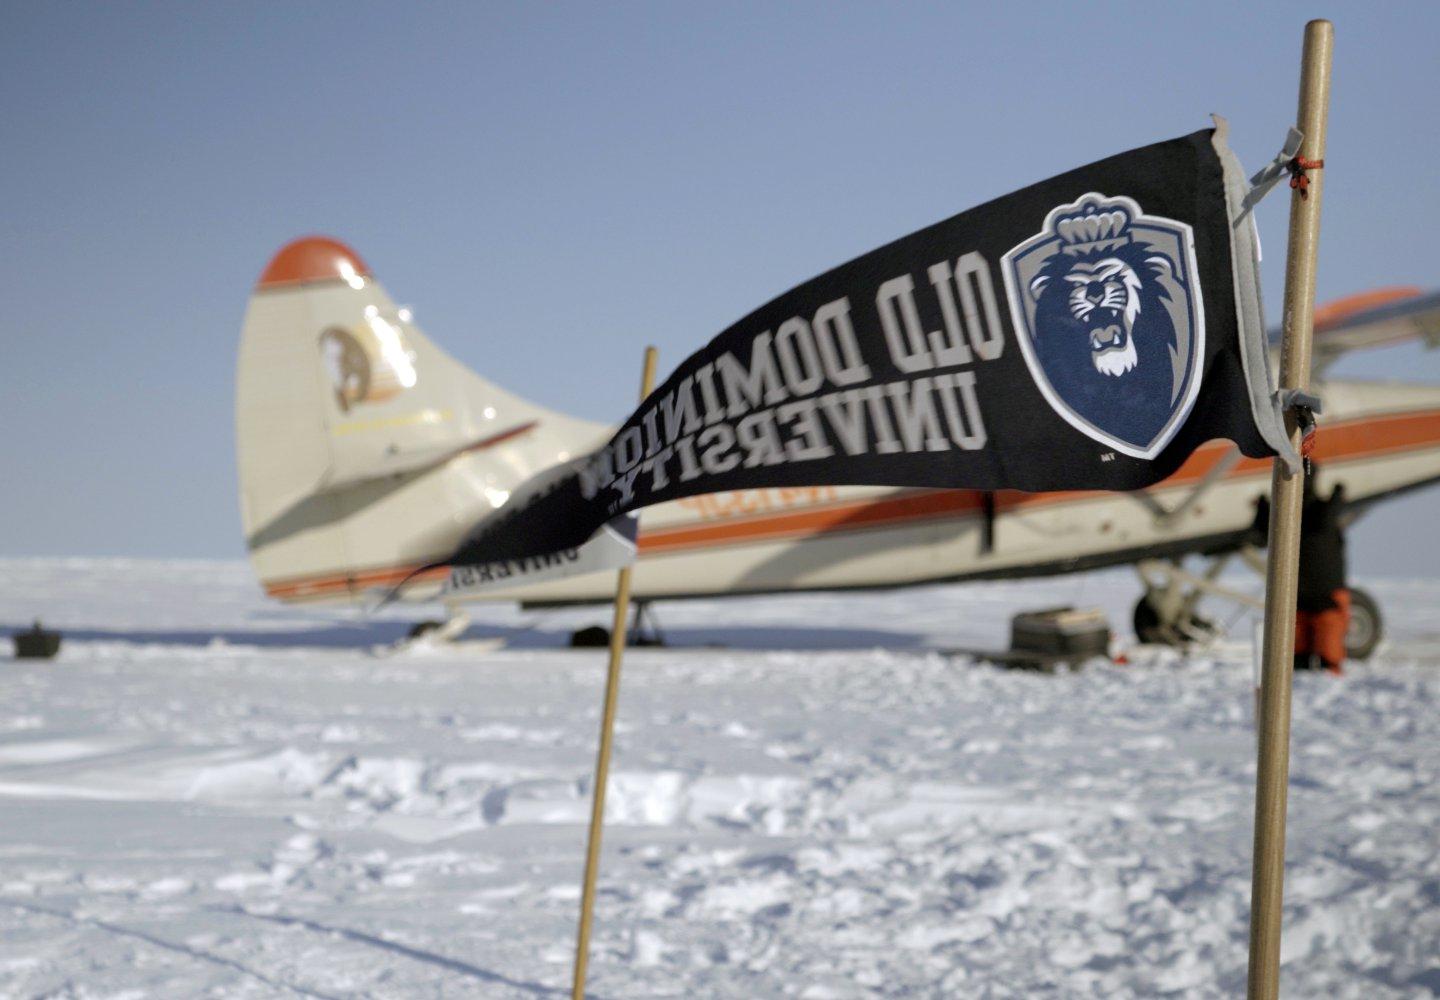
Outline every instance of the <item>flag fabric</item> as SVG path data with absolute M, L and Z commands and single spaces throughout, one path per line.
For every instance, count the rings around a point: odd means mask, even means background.
M 576 548 L 565 548 L 525 557 L 473 563 L 452 563 L 449 576 L 437 599 L 443 601 L 468 597 L 533 584 L 553 581 L 605 570 L 615 570 L 634 563 L 637 549 L 638 519 L 634 514 L 624 514 L 603 525 L 588 541 Z
M 719 491 L 791 486 L 854 485 L 1037 491 L 1140 489 L 1171 475 L 1194 449 L 1212 438 L 1232 439 L 1248 457 L 1292 456 L 1269 375 L 1253 219 L 1241 207 L 1248 187 L 1218 119 L 1216 128 L 1122 153 L 1012 193 L 903 237 L 804 283 L 747 315 L 678 366 L 598 451 L 571 461 L 476 526 L 448 562 L 455 566 L 521 559 L 577 548 L 611 518 L 655 503 Z

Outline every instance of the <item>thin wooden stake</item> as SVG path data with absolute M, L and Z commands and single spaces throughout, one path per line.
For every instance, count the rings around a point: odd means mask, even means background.
M 1294 635 L 1303 475 L 1290 476 L 1279 459 L 1274 463 L 1267 577 L 1259 752 L 1257 770 L 1248 985 L 1248 1000 L 1277 1000 L 1279 987 Z M 1308 183 L 1292 192 L 1287 258 L 1280 385 L 1284 388 L 1306 389 L 1309 383 L 1323 170 L 1309 170 Z M 1334 27 L 1328 20 L 1311 20 L 1305 28 L 1297 126 L 1305 134 L 1299 157 L 1310 164 L 1324 160 Z M 1291 442 L 1298 448 L 1302 437 L 1293 414 L 1286 413 L 1286 426 Z
M 626 641 L 631 581 L 631 566 L 620 569 L 618 574 L 599 742 L 592 793 L 592 807 L 583 880 L 571 1000 L 584 1000 L 595 892 L 598 874 L 606 790 L 612 747 L 622 659 Z M 645 350 L 640 396 L 641 403 L 651 394 L 659 351 L 653 346 Z

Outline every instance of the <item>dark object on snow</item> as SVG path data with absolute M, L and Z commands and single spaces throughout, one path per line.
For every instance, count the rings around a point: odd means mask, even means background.
M 424 636 L 441 628 L 446 623 L 436 620 L 424 620 L 411 626 L 407 632 L 407 639 L 416 639 Z
M 637 602 L 633 626 L 627 635 L 627 646 L 634 648 L 662 648 L 668 645 L 648 602 Z
M 592 626 L 572 632 L 569 645 L 573 648 L 603 648 L 608 647 L 610 639 L 610 632 L 602 626 Z
M 49 659 L 57 655 L 61 645 L 61 633 L 45 630 L 37 619 L 29 631 L 16 633 L 13 636 L 16 658 L 26 658 Z
M 1067 606 L 1053 609 L 1019 613 L 1012 618 L 1011 633 L 1011 648 L 1016 653 L 1028 652 L 1081 659 L 1091 656 L 1107 656 L 1111 637 L 1110 627 L 1104 613 L 1097 609 L 1077 609 Z
M 1183 621 L 1177 620 L 1175 624 L 1165 624 L 1152 594 L 1146 593 L 1139 598 L 1133 610 L 1132 623 L 1135 635 L 1141 643 L 1182 647 L 1189 641 L 1195 641 L 1216 634 L 1217 630 L 1214 622 L 1192 611 Z
M 633 626 L 626 634 L 626 646 L 630 648 L 658 648 L 668 646 L 647 603 L 637 601 L 635 618 Z M 610 631 L 600 626 L 592 626 L 572 632 L 569 645 L 573 648 L 608 648 L 610 641 Z
M 1098 609 L 1078 609 L 1066 607 L 1019 613 L 1012 618 L 1011 649 L 1001 652 L 970 649 L 951 649 L 946 652 L 970 656 L 1008 668 L 1053 673 L 1062 665 L 1078 670 L 1084 662 L 1095 657 L 1108 658 L 1112 635 L 1106 616 Z

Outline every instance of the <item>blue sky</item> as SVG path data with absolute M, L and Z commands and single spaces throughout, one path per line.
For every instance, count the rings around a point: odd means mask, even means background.
M 249 287 L 274 250 L 299 233 L 331 233 L 350 243 L 432 338 L 487 377 L 542 404 L 609 421 L 629 412 L 642 345 L 659 344 L 663 370 L 754 306 L 807 277 L 917 227 L 1071 166 L 1204 126 L 1212 110 L 1232 119 L 1232 144 L 1252 169 L 1272 156 L 1294 114 L 1301 29 L 1307 16 L 1332 16 L 1338 28 L 1319 289 L 1322 299 L 1382 284 L 1440 285 L 1434 103 L 1440 90 L 1440 7 L 1430 4 L 811 5 L 10 4 L 0 19 L 0 182 L 4 185 L 0 400 L 0 555 L 237 556 L 243 551 L 235 497 L 232 367 Z M 1428 521 L 1440 511 L 1440 490 L 1385 507 L 1356 530 L 1356 562 L 1362 571 L 1431 575 L 1440 547 Z M 1440 358 L 1403 347 L 1346 363 L 1348 373 L 1440 382 Z M 1283 269 L 1285 198 L 1262 206 L 1266 295 L 1277 316 Z

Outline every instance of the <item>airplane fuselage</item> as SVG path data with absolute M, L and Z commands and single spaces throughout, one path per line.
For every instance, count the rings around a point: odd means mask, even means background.
M 1142 558 L 1228 551 L 1238 546 L 1254 519 L 1256 498 L 1268 492 L 1272 462 L 1241 457 L 1228 442 L 1214 441 L 1199 449 L 1176 474 L 1149 490 L 1126 494 L 1087 492 L 1030 494 L 1008 491 L 987 495 L 976 491 L 838 487 L 770 489 L 714 494 L 663 504 L 643 512 L 633 587 L 638 600 L 801 590 L 877 588 L 942 581 L 1039 576 L 1131 563 Z M 1440 479 L 1440 389 L 1425 386 L 1335 381 L 1321 387 L 1327 408 L 1314 448 L 1322 493 L 1339 481 L 1355 503 L 1372 501 Z M 272 596 L 293 599 L 348 599 L 394 584 L 432 553 L 396 565 L 266 583 Z M 614 588 L 611 574 L 597 574 L 491 592 L 475 599 L 547 604 L 608 600 Z M 415 598 L 435 598 L 434 578 L 414 591 Z

